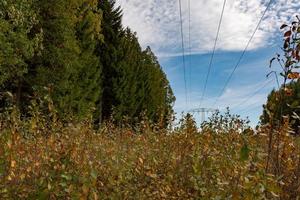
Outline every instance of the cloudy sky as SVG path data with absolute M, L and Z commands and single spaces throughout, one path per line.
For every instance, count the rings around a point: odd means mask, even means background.
M 250 117 L 253 125 L 257 122 L 267 95 L 276 86 L 276 82 L 271 78 L 266 80 L 266 74 L 271 71 L 268 67 L 269 61 L 280 49 L 281 41 L 279 28 L 282 23 L 290 22 L 296 14 L 300 14 L 300 0 L 273 0 L 243 59 L 223 95 L 220 94 L 224 85 L 256 27 L 270 0 L 227 0 L 215 55 L 202 107 L 212 107 L 216 99 L 220 99 L 214 108 L 222 109 L 228 106 L 232 108 L 233 112 Z M 182 0 L 182 8 L 185 51 L 192 54 L 187 54 L 186 59 L 188 100 L 186 104 L 183 70 L 181 40 L 179 6 L 178 0 L 117 0 L 117 4 L 123 8 L 123 24 L 136 32 L 142 47 L 150 46 L 158 57 L 161 64 L 169 79 L 177 100 L 175 107 L 177 113 L 199 107 L 211 55 L 224 0 L 190 0 L 191 9 L 190 16 L 190 33 L 189 24 L 188 0 Z

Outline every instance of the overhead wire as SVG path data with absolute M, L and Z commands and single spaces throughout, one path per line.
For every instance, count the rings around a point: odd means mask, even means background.
M 251 99 L 255 96 L 260 92 L 273 81 L 275 80 L 274 79 L 264 82 L 264 84 L 262 84 L 262 86 L 246 98 L 241 102 L 238 104 L 232 107 L 231 109 L 234 109 L 239 107 L 245 104 Z
M 188 42 L 189 58 L 189 68 L 188 66 L 189 72 L 189 87 L 190 99 L 191 97 L 192 88 L 191 79 L 192 69 L 191 64 L 192 66 L 191 57 L 191 0 L 188 0 L 188 18 L 189 22 L 188 27 L 189 25 L 188 30 L 189 28 L 188 37 Z M 191 99 L 190 100 L 191 102 Z
M 214 43 L 213 49 L 210 60 L 209 65 L 208 71 L 206 77 L 204 87 L 200 101 L 200 105 L 199 107 L 203 106 L 202 105 L 203 100 L 207 89 L 208 80 L 211 72 L 213 61 L 215 54 L 217 44 L 221 27 L 222 22 L 224 13 L 227 0 L 224 0 L 222 8 L 222 10 L 220 18 L 218 25 L 216 37 Z
M 182 48 L 182 59 L 183 63 L 184 79 L 185 89 L 185 93 L 186 107 L 188 103 L 188 101 L 187 87 L 186 72 L 186 68 L 185 51 L 184 41 L 183 26 L 182 9 L 182 7 L 181 0 L 179 0 L 179 6 L 180 22 L 181 37 L 182 43 L 181 42 Z
M 239 66 L 245 54 L 248 49 L 250 44 L 256 33 L 264 17 L 273 1 L 274 0 L 270 0 L 259 21 L 247 44 L 241 55 L 238 60 L 235 66 L 228 79 L 227 79 L 223 88 L 221 91 L 220 95 L 219 95 L 213 105 L 214 108 L 218 102 L 225 91 L 235 72 L 236 70 Z

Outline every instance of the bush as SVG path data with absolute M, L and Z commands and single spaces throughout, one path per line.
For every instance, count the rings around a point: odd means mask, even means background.
M 65 125 L 57 120 L 45 123 L 43 115 L 35 115 L 30 119 L 20 119 L 15 111 L 8 116 L 4 117 L 0 120 L 0 199 L 281 199 L 294 199 L 299 198 L 299 176 L 295 175 L 300 173 L 299 158 L 300 148 L 295 139 L 288 135 L 288 123 L 280 132 L 279 154 L 280 164 L 276 164 L 276 151 L 272 152 L 269 166 L 266 171 L 268 133 L 269 129 L 263 127 L 258 135 L 254 135 L 250 133 L 242 134 L 236 131 L 225 132 L 217 134 L 208 130 L 204 131 L 200 134 L 181 132 L 172 133 L 159 130 L 142 134 L 135 134 L 131 128 L 119 128 L 109 123 L 99 131 L 93 130 L 92 125 L 89 121 L 74 124 L 70 123 Z M 277 168 L 281 170 L 277 174 Z

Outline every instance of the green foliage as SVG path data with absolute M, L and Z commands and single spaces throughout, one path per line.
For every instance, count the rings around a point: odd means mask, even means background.
M 18 107 L 25 118 L 31 115 L 30 101 L 45 97 L 51 98 L 59 118 L 80 120 L 93 116 L 95 122 L 100 124 L 105 120 L 110 120 L 112 115 L 119 124 L 125 118 L 130 119 L 130 124 L 134 125 L 139 122 L 142 115 L 146 118 L 156 123 L 160 122 L 162 127 L 169 126 L 173 113 L 172 107 L 175 99 L 167 79 L 156 58 L 149 48 L 143 52 L 136 36 L 128 27 L 125 31 L 122 25 L 122 9 L 115 6 L 115 1 L 106 0 L 102 1 L 92 0 L 57 0 L 51 1 L 43 0 L 7 1 L 0 2 L 0 109 L 5 108 L 8 103 L 2 94 L 8 91 L 13 94 L 13 101 Z
M 57 0 L 53 2 L 45 1 L 39 1 L 38 7 L 39 7 L 40 26 L 42 27 L 44 34 L 44 38 L 42 55 L 33 63 L 37 68 L 38 73 L 33 78 L 37 87 L 42 88 L 49 85 L 52 89 L 52 98 L 61 116 L 66 115 L 76 115 L 76 117 L 85 117 L 95 105 L 95 102 L 100 99 L 101 89 L 100 81 L 101 73 L 101 67 L 99 63 L 99 59 L 94 55 L 97 39 L 100 38 L 101 13 L 97 9 L 97 5 L 83 1 L 78 1 L 74 0 L 66 1 Z
M 160 122 L 161 126 L 165 127 L 170 123 L 173 113 L 172 107 L 175 99 L 165 74 L 162 70 L 155 56 L 149 47 L 144 51 L 142 51 L 135 33 L 128 28 L 124 30 L 121 23 L 121 7 L 115 7 L 115 1 L 104 0 L 99 3 L 99 7 L 103 10 L 103 30 L 104 42 L 98 46 L 97 50 L 103 67 L 103 98 L 100 107 L 102 110 L 102 118 L 105 120 L 109 119 L 112 115 L 117 122 L 121 123 L 125 117 L 129 118 L 131 124 L 137 123 L 142 114 L 155 123 Z
M 34 27 L 39 23 L 34 5 L 35 1 L 31 0 L 5 0 L 0 2 L 0 91 L 3 92 L 7 88 L 17 96 L 16 103 L 20 104 L 20 89 L 23 81 L 28 81 L 24 76 L 31 70 L 31 66 L 27 63 L 41 50 L 41 43 L 43 38 L 41 30 L 34 31 Z
M 265 124 L 269 124 L 277 127 L 284 123 L 285 120 L 287 120 L 291 123 L 295 133 L 300 134 L 299 129 L 300 123 L 299 119 L 294 117 L 295 115 L 299 115 L 300 111 L 300 75 L 299 71 L 300 55 L 299 53 L 300 49 L 300 20 L 299 16 L 296 16 L 297 20 L 292 22 L 291 25 L 283 24 L 281 28 L 284 32 L 283 36 L 284 40 L 283 49 L 283 57 L 279 54 L 271 60 L 270 67 L 272 67 L 272 63 L 276 60 L 280 67 L 281 65 L 281 71 L 280 76 L 284 79 L 281 88 L 278 84 L 278 91 L 273 90 L 269 95 L 261 117 L 261 123 L 265 125 Z M 268 76 L 274 72 L 278 81 L 277 74 L 273 70 Z
M 241 133 L 246 132 L 251 129 L 250 128 L 249 123 L 250 123 L 249 119 L 241 119 L 239 115 L 230 114 L 230 111 L 228 107 L 223 115 L 220 111 L 216 111 L 208 120 L 208 121 L 203 122 L 201 125 L 202 130 L 206 131 L 210 131 L 216 133 L 225 133 L 233 131 L 233 132 L 237 132 Z
M 179 129 L 175 131 L 177 131 L 182 133 L 191 134 L 196 134 L 198 131 L 196 122 L 192 115 L 188 113 L 189 114 L 187 114 L 180 120 L 179 125 Z
M 104 42 L 97 45 L 97 54 L 100 58 L 101 63 L 103 67 L 103 97 L 99 104 L 100 109 L 102 114 L 100 117 L 99 121 L 102 121 L 102 119 L 107 120 L 111 117 L 112 113 L 112 108 L 118 104 L 114 87 L 114 83 L 115 79 L 119 77 L 118 71 L 121 67 L 120 62 L 127 59 L 126 57 L 121 57 L 121 50 L 122 48 L 121 43 L 121 39 L 123 35 L 122 19 L 121 8 L 119 7 L 115 8 L 115 1 L 108 0 L 98 1 L 98 6 L 103 12 L 103 16 L 102 33 L 104 37 Z
M 281 94 L 283 93 L 282 88 L 279 92 L 274 90 L 269 94 L 268 99 L 266 105 L 263 106 L 264 108 L 262 116 L 260 118 L 263 125 L 267 124 L 272 123 L 272 120 L 275 120 L 276 124 L 281 124 L 284 120 L 281 116 L 286 116 L 296 134 L 300 134 L 299 129 L 300 124 L 300 120 L 296 117 L 293 116 L 298 115 L 300 115 L 300 82 L 299 80 L 296 82 L 292 82 L 294 83 L 287 84 L 287 87 L 291 89 L 293 91 L 291 95 L 289 96 L 285 96 L 284 99 L 281 99 Z

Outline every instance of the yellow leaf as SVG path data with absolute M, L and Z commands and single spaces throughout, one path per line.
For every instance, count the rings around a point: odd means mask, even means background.
M 14 168 L 15 168 L 16 164 L 16 161 L 12 160 L 11 163 L 11 167 Z
M 25 170 L 28 172 L 32 171 L 31 170 L 31 167 L 29 167 Z
M 21 174 L 20 178 L 22 179 L 20 180 L 24 180 L 26 176 L 25 174 Z
M 142 165 L 144 163 L 142 158 L 139 158 L 139 161 Z

